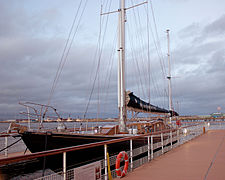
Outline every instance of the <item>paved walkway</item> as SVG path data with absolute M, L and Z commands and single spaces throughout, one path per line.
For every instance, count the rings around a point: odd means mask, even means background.
M 187 180 L 225 180 L 225 130 L 211 130 L 205 134 L 187 143 L 182 145 L 167 153 L 136 169 L 132 172 L 131 172 L 125 177 L 121 179 L 125 180 Z

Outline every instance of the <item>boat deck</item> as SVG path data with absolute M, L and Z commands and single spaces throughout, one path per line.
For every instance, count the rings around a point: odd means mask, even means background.
M 188 142 L 161 156 L 142 166 L 129 173 L 123 180 L 134 180 L 138 179 L 143 180 L 147 179 L 168 180 L 172 179 L 175 180 L 188 180 L 193 179 L 200 180 L 198 179 L 217 180 L 225 180 L 225 130 L 210 130 L 205 134 L 193 140 Z
M 0 154 L 0 159 L 2 159 L 9 157 L 14 157 L 22 155 L 24 155 L 24 152 L 14 152 L 12 153 L 8 153 L 8 156 L 7 157 L 3 154 Z M 31 153 L 28 149 L 25 154 L 31 154 Z

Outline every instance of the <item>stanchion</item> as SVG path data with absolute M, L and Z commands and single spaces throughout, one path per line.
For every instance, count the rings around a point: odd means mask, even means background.
M 130 162 L 131 166 L 131 172 L 133 169 L 133 152 L 132 139 L 130 139 L 130 160 L 131 164 Z
M 179 132 L 179 128 L 177 131 L 177 137 L 178 147 L 180 145 L 180 141 Z
M 8 157 L 8 147 L 7 149 L 8 143 L 8 137 L 6 135 L 5 140 L 5 149 L 6 147 L 5 152 L 5 157 Z
M 63 152 L 63 179 L 66 180 L 66 152 Z
M 163 140 L 163 133 L 161 133 L 161 142 L 162 154 L 164 153 Z
M 151 134 L 151 159 L 153 159 L 153 136 Z
M 107 146 L 105 143 L 104 148 L 104 157 L 105 171 L 105 180 L 109 179 L 108 178 L 107 167 Z
M 150 161 L 150 136 L 147 137 L 148 143 L 148 161 Z

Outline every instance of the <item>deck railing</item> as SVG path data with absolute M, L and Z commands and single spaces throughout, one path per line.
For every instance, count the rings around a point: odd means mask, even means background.
M 128 172 L 129 172 L 145 163 L 149 162 L 155 158 L 188 141 L 200 135 L 206 130 L 213 129 L 214 125 L 218 130 L 220 126 L 224 130 L 225 123 L 217 124 L 216 125 L 212 124 L 204 123 L 200 123 L 202 124 L 181 127 L 175 130 L 168 130 L 160 132 L 147 134 L 148 135 L 140 135 L 112 140 L 106 141 L 77 146 L 64 148 L 53 150 L 46 151 L 13 157 L 5 158 L 0 160 L 0 166 L 2 166 L 13 163 L 20 162 L 26 160 L 30 160 L 43 157 L 50 156 L 58 154 L 62 154 L 63 158 L 62 167 L 63 165 L 63 172 L 54 173 L 50 175 L 38 178 L 39 180 L 56 179 L 74 179 L 74 169 L 67 169 L 66 162 L 66 155 L 68 152 L 80 150 L 100 146 L 102 146 L 102 151 L 104 151 L 104 159 L 100 160 L 102 172 L 102 179 L 108 179 L 107 150 L 107 145 L 114 143 L 118 143 L 124 141 L 130 141 L 130 150 L 126 152 L 129 157 L 129 165 Z M 141 137 L 146 137 L 148 143 L 141 147 L 134 149 L 132 144 L 134 140 Z M 116 159 L 116 155 L 109 157 L 109 163 L 111 167 L 115 166 Z M 157 137 L 162 140 L 153 144 L 153 138 Z M 114 168 L 111 172 L 114 179 L 116 176 L 116 172 Z M 141 155 L 145 155 L 137 159 L 137 157 Z

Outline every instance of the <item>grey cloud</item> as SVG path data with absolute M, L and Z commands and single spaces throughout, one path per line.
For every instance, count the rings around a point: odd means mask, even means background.
M 222 100 L 225 94 L 224 89 L 225 89 L 225 85 L 223 82 L 225 78 L 225 73 L 224 69 L 225 65 L 225 53 L 224 49 L 225 45 L 224 39 L 222 35 L 224 31 L 224 15 L 210 23 L 204 26 L 200 24 L 195 23 L 190 25 L 185 28 L 178 34 L 181 41 L 180 46 L 176 47 L 172 53 L 172 60 L 175 61 L 175 66 L 174 73 L 180 78 L 173 79 L 174 91 L 174 101 L 179 101 L 181 105 L 181 111 L 185 114 L 209 114 L 216 111 L 217 106 L 221 106 L 223 111 L 225 111 L 225 104 L 223 100 Z M 183 42 L 183 38 L 189 39 Z
M 217 39 L 221 39 L 222 36 L 223 38 L 225 31 L 225 27 L 224 23 L 225 19 L 225 15 L 220 16 L 219 18 L 208 24 L 203 28 L 202 29 L 200 34 L 194 38 L 193 39 L 193 43 L 201 43 L 207 39 L 212 40 Z
M 210 39 L 218 39 L 224 35 L 225 31 L 225 27 L 224 23 L 225 19 L 225 15 L 222 15 L 217 19 L 205 25 L 201 24 L 196 22 L 189 25 L 178 32 L 178 35 L 181 40 L 190 41 L 190 43 L 195 44 L 200 44 L 204 41 Z
M 18 11 L 13 12 L 6 6 L 0 6 L 2 14 L 0 24 L 0 41 L 2 42 L 0 46 L 1 55 L 0 62 L 0 81 L 1 85 L 0 98 L 0 112 L 17 112 L 21 109 L 17 104 L 19 100 L 28 101 L 33 101 L 46 104 L 50 90 L 60 59 L 65 40 L 60 34 L 61 30 L 58 26 L 57 19 L 60 14 L 57 10 L 49 9 L 31 17 L 22 9 Z M 209 114 L 215 109 L 218 104 L 225 108 L 223 100 L 225 86 L 222 82 L 225 77 L 224 68 L 224 41 L 221 37 L 223 26 L 221 23 L 225 16 L 223 16 L 204 27 L 199 23 L 194 23 L 188 26 L 179 33 L 180 44 L 172 51 L 171 55 L 172 61 L 176 61 L 174 72 L 175 75 L 180 77 L 172 80 L 174 87 L 173 92 L 174 98 L 174 102 L 179 101 L 181 105 L 181 110 L 182 114 Z M 90 44 L 85 46 L 78 42 L 73 45 L 61 76 L 51 104 L 62 112 L 75 112 L 79 114 L 83 113 L 86 107 L 93 81 L 97 63 L 96 59 L 93 59 L 96 48 Z M 108 83 L 104 76 L 99 76 L 99 85 L 106 88 L 100 89 L 100 113 L 113 113 L 116 117 L 117 107 L 117 60 L 115 59 L 113 65 L 109 88 L 107 89 Z M 152 56 L 152 68 L 151 77 L 153 78 L 151 88 L 152 88 L 151 101 L 157 105 L 163 104 L 167 106 L 167 98 L 164 92 L 167 87 L 167 81 L 159 82 L 162 77 L 159 63 L 155 63 L 154 60 L 159 60 Z M 127 85 L 128 89 L 133 91 L 137 95 L 148 101 L 148 98 L 143 96 L 139 78 L 133 75 L 139 76 L 134 64 L 131 64 L 127 66 Z M 98 80 L 96 83 L 89 110 L 90 113 L 96 113 L 98 101 Z M 100 72 L 109 72 L 108 61 L 106 55 L 111 54 L 107 48 L 103 57 Z M 147 71 L 146 61 L 140 66 L 141 74 Z M 142 79 L 144 88 L 149 87 L 143 74 Z M 195 44 L 194 40 L 200 37 L 205 38 Z M 83 32 L 82 36 L 86 37 L 95 38 L 89 33 L 87 37 Z M 42 22 L 39 20 L 47 18 Z M 212 35 L 213 41 L 209 35 Z M 156 91 L 160 88 L 160 92 Z
M 194 34 L 194 36 L 198 35 L 201 31 L 200 26 L 198 23 L 194 23 L 186 27 L 178 32 L 178 35 L 180 39 L 187 38 L 192 38 L 193 36 Z
M 56 34 L 60 34 L 61 31 L 59 25 L 55 22 L 60 18 L 60 14 L 59 11 L 53 8 L 46 8 L 45 10 L 38 12 L 28 13 L 26 9 L 24 8 L 23 3 L 27 3 L 25 2 L 19 1 L 21 2 L 8 3 L 3 1 L 3 3 L 1 0 L 0 13 L 1 11 L 0 22 L 0 36 L 14 38 L 19 36 L 24 37 L 32 36 L 35 37 L 46 34 L 54 36 L 56 36 Z
M 223 15 L 219 18 L 213 22 L 209 24 L 204 28 L 203 33 L 209 35 L 221 35 L 225 34 L 225 14 Z
M 210 64 L 209 68 L 208 66 L 208 70 L 207 73 L 219 75 L 217 76 L 222 76 L 219 78 L 224 79 L 225 77 L 224 69 L 225 65 L 225 48 L 220 48 L 222 49 L 219 49 L 214 53 L 212 55 L 210 59 L 209 57 L 208 64 Z

